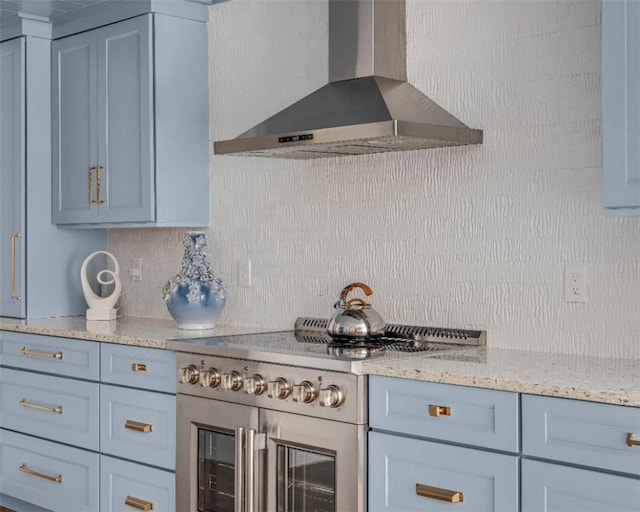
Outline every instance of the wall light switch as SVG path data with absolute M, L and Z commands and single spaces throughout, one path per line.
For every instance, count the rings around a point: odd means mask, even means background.
M 251 287 L 251 261 L 248 259 L 238 260 L 238 287 Z

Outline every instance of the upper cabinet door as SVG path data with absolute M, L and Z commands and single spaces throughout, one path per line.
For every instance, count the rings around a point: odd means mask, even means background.
M 152 115 L 153 111 L 152 78 L 151 16 L 143 16 L 101 28 L 98 33 L 98 101 L 99 140 L 97 164 L 101 166 L 97 171 L 101 188 L 99 198 L 105 202 L 100 205 L 100 222 L 140 222 L 155 220 L 153 193 L 154 188 L 153 169 L 153 146 Z
M 97 34 L 94 30 L 52 42 L 52 61 L 53 166 L 53 223 L 99 222 L 99 210 L 95 200 L 97 183 L 96 168 L 98 155 L 97 138 L 98 115 L 97 90 Z
M 153 166 L 151 15 L 146 15 L 54 41 L 53 46 L 53 139 L 54 143 L 53 194 L 53 221 L 57 224 L 92 224 L 153 221 L 155 217 Z
M 53 41 L 53 133 L 54 149 L 52 223 L 69 227 L 135 227 L 141 226 L 186 227 L 209 225 L 209 139 L 208 36 L 206 23 L 166 14 L 150 13 Z
M 635 0 L 610 0 L 602 2 L 602 83 L 603 105 L 603 150 L 604 196 L 605 206 L 611 214 L 625 215 L 640 215 L 640 7 L 640 3 Z
M 0 44 L 0 229 L 0 316 L 25 317 L 25 242 L 25 125 L 25 38 L 18 38 Z

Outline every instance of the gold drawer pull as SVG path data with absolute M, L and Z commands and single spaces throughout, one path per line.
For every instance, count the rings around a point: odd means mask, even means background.
M 626 437 L 626 443 L 629 447 L 636 446 L 640 446 L 640 440 L 636 440 L 633 433 L 628 433 Z
M 430 416 L 438 417 L 439 416 L 450 416 L 451 414 L 451 408 L 447 406 L 433 405 L 429 405 L 428 410 Z
M 146 364 L 140 363 L 133 363 L 131 366 L 131 370 L 134 372 L 144 372 L 148 369 L 147 368 Z
M 58 483 L 62 483 L 63 478 L 64 477 L 60 474 L 56 476 L 51 476 L 28 468 L 26 464 L 23 463 L 18 469 L 22 472 L 31 475 L 51 481 Z
M 125 428 L 139 432 L 148 433 L 152 432 L 152 424 L 143 423 L 131 420 L 126 420 L 125 424 Z
M 137 498 L 131 496 L 127 496 L 125 500 L 125 505 L 141 510 L 149 511 L 147 510 L 153 510 L 153 503 L 148 501 Z
M 22 355 L 27 355 L 40 357 L 51 358 L 62 360 L 63 358 L 63 352 L 54 353 L 46 352 L 31 350 L 24 346 L 20 351 Z
M 88 204 L 97 204 L 97 201 L 93 199 L 93 194 L 92 175 L 92 171 L 96 169 L 96 166 L 88 166 L 87 170 L 88 174 L 88 189 L 87 194 Z
M 417 483 L 416 486 L 416 493 L 418 496 L 435 499 L 452 503 L 459 503 L 463 502 L 463 493 L 459 491 L 455 491 L 426 485 Z
M 63 410 L 62 406 L 52 407 L 45 406 L 28 402 L 26 399 L 23 399 L 19 402 L 21 406 L 26 408 L 30 408 L 42 411 L 55 413 L 62 414 Z
M 19 233 L 12 233 L 11 238 L 11 290 L 10 295 L 12 300 L 16 301 L 20 301 L 21 297 L 16 293 L 16 239 L 22 235 Z

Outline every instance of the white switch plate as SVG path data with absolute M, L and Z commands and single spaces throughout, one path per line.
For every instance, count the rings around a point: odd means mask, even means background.
M 586 303 L 586 268 L 583 266 L 569 266 L 565 268 L 565 282 L 564 280 L 565 298 L 565 302 L 582 303 Z
M 142 257 L 133 257 L 131 261 L 131 266 L 129 270 L 129 274 L 133 282 L 134 281 L 142 281 Z
M 250 259 L 238 260 L 238 287 L 251 287 L 251 263 Z

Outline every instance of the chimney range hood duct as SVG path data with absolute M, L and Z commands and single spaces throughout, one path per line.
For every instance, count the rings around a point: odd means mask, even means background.
M 482 130 L 471 129 L 407 82 L 406 63 L 405 0 L 329 0 L 329 83 L 232 140 L 214 142 L 214 154 L 303 159 L 421 149 L 482 143 Z

